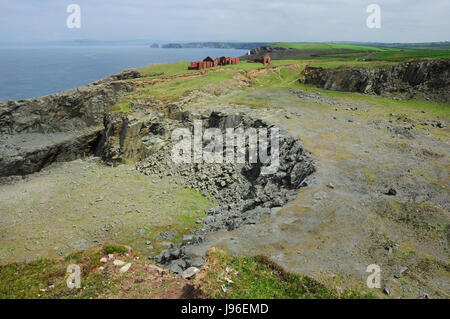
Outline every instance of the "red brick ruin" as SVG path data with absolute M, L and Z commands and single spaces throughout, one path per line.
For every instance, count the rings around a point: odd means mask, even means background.
M 202 69 L 214 67 L 219 66 L 230 65 L 239 64 L 240 60 L 239 57 L 235 58 L 227 57 L 224 56 L 213 59 L 209 56 L 202 61 L 197 61 L 191 62 L 188 68 L 190 70 L 202 70 Z
M 267 55 L 265 57 L 261 59 L 256 59 L 252 61 L 254 62 L 261 63 L 265 65 L 268 64 L 268 65 L 272 65 L 271 59 L 269 54 L 265 54 Z

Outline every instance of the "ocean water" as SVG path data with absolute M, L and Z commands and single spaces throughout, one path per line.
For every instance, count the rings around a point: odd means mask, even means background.
M 126 69 L 134 68 L 156 63 L 198 60 L 210 56 L 228 56 L 235 57 L 244 55 L 247 50 L 200 48 L 202 49 L 153 49 L 144 46 L 100 47 L 85 46 L 87 47 L 22 47 L 14 48 L 0 47 L 0 101 L 15 100 L 42 96 L 85 85 L 110 75 L 118 73 Z

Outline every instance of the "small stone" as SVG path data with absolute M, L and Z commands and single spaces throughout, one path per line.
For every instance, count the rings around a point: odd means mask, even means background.
M 150 264 L 148 267 L 150 268 L 148 269 L 155 270 L 159 273 L 164 273 L 164 269 L 153 264 Z
M 123 273 L 127 272 L 130 268 L 132 264 L 131 263 L 127 263 L 125 266 L 121 267 L 120 272 L 120 273 L 124 274 Z
M 104 257 L 100 259 L 100 262 L 105 263 L 109 262 L 108 261 L 108 259 Z
M 331 189 L 334 189 L 336 187 L 330 182 L 331 183 L 327 184 L 327 187 Z
M 398 279 L 402 277 L 403 273 L 407 271 L 408 269 L 407 267 L 403 267 L 401 268 L 394 273 L 394 277 Z
M 112 254 L 108 254 L 108 257 L 111 261 L 114 257 L 114 255 Z
M 193 236 L 191 235 L 185 235 L 183 236 L 182 245 L 187 245 L 191 243 L 193 239 Z
M 390 292 L 389 288 L 384 288 L 383 291 L 384 294 L 389 295 L 390 295 Z
M 121 267 L 125 265 L 126 263 L 124 261 L 118 260 L 116 260 L 113 262 L 114 266 Z
M 200 272 L 200 270 L 198 268 L 194 267 L 189 267 L 189 268 L 182 272 L 182 277 L 186 279 L 188 279 L 193 278 L 196 274 Z

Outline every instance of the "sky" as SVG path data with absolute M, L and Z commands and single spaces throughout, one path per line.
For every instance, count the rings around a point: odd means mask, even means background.
M 116 40 L 145 40 L 159 42 L 218 41 L 268 42 L 282 41 L 287 42 L 316 42 L 339 41 L 380 42 L 429 42 L 450 40 L 450 0 L 280 0 L 276 1 L 260 0 L 73 0 L 0 0 L 0 42 L 39 42 L 84 39 L 109 41 Z M 66 11 L 69 4 L 78 4 L 81 9 L 81 28 L 68 29 L 66 22 L 69 15 Z M 369 15 L 366 10 L 370 4 L 378 4 L 381 9 L 381 28 L 368 28 L 366 22 Z

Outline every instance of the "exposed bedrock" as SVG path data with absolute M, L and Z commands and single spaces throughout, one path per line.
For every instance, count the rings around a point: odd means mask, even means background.
M 127 93 L 133 90 L 136 85 L 131 81 L 120 81 L 121 78 L 137 77 L 135 73 L 125 72 L 84 87 L 69 90 L 59 93 L 42 97 L 16 101 L 0 102 L 0 176 L 23 175 L 38 171 L 47 165 L 55 161 L 73 160 L 81 156 L 93 154 L 96 148 L 103 129 L 104 117 L 109 112 L 109 108 L 120 100 Z
M 356 92 L 368 94 L 384 95 L 394 93 L 404 93 L 406 97 L 411 98 L 418 95 L 428 99 L 445 102 L 450 102 L 450 59 L 439 59 L 441 60 L 419 61 L 408 62 L 389 67 L 371 69 L 367 68 L 341 69 L 328 69 L 308 67 L 301 73 L 300 82 L 308 84 L 312 84 L 324 89 L 337 91 Z
M 0 177 L 19 175 L 25 175 L 40 171 L 44 167 L 54 162 L 69 161 L 93 154 L 101 134 L 102 128 L 94 128 L 73 133 L 54 133 L 50 134 L 34 133 L 26 133 L 14 135 L 0 135 L 1 154 L 0 155 Z
M 295 198 L 300 187 L 308 185 L 306 180 L 315 170 L 310 154 L 304 150 L 302 143 L 284 131 L 280 131 L 279 142 L 279 156 L 280 164 L 278 170 L 273 174 L 263 174 L 263 168 L 272 164 L 259 162 L 252 164 L 247 160 L 245 164 L 233 163 L 202 163 L 174 164 L 171 157 L 173 142 L 169 140 L 158 152 L 140 162 L 136 165 L 137 169 L 145 174 L 167 177 L 184 186 L 196 189 L 201 192 L 212 196 L 216 201 L 218 206 L 208 211 L 208 216 L 202 220 L 203 226 L 192 234 L 185 237 L 180 245 L 175 245 L 164 251 L 154 259 L 158 262 L 167 265 L 173 272 L 180 272 L 190 266 L 196 266 L 200 260 L 198 256 L 190 256 L 185 254 L 185 246 L 200 244 L 204 240 L 207 233 L 224 229 L 230 231 L 245 225 L 258 223 L 261 216 L 272 214 L 289 201 Z M 240 114 L 230 114 L 219 112 L 196 114 L 186 112 L 184 119 L 180 122 L 180 126 L 192 129 L 194 120 L 202 119 L 203 129 L 212 128 L 217 128 L 225 134 L 227 128 L 241 128 L 245 130 L 249 128 L 271 128 L 269 123 Z M 245 147 L 248 157 L 248 140 Z M 204 140 L 204 147 L 210 142 Z
M 128 92 L 132 91 L 135 87 L 132 82 L 120 81 L 87 86 L 69 90 L 59 93 L 38 98 L 27 99 L 18 101 L 0 102 L 0 134 L 41 133 L 47 133 L 64 132 L 85 129 L 86 127 L 102 125 L 104 114 L 108 111 L 109 107 L 117 102 Z
M 113 165 L 124 163 L 128 164 L 137 162 L 157 152 L 166 142 L 170 133 L 168 129 L 169 123 L 167 119 L 152 114 L 148 115 L 129 115 L 112 113 L 106 115 L 104 121 L 104 130 L 101 137 L 96 151 L 96 155 L 101 156 L 106 163 Z

